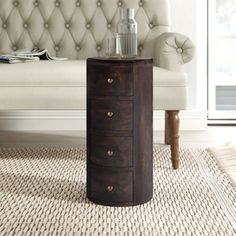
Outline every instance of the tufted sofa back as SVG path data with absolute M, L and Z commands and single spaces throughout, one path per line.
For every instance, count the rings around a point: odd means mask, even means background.
M 10 52 L 19 48 L 31 48 L 36 47 L 48 49 L 51 55 L 73 59 L 84 59 L 91 56 L 105 55 L 107 44 L 107 39 L 114 37 L 115 27 L 119 17 L 119 7 L 130 7 L 135 8 L 135 17 L 138 24 L 138 48 L 140 55 L 153 56 L 155 38 L 164 32 L 168 31 L 169 21 L 169 13 L 168 0 L 0 0 L 0 54 Z

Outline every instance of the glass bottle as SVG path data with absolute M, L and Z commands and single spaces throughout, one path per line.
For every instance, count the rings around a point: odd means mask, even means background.
M 121 7 L 120 12 L 120 18 L 117 24 L 116 35 L 116 54 L 123 56 L 136 56 L 137 54 L 137 22 L 135 21 L 134 14 L 134 9 L 132 8 L 122 9 Z

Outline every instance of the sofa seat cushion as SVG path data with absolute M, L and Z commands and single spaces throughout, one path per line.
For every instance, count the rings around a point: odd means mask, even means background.
M 68 60 L 66 61 L 44 61 L 24 63 L 14 64 L 0 64 L 1 78 L 0 82 L 0 86 L 56 86 L 60 87 L 69 86 L 85 86 L 86 82 L 86 61 L 82 60 Z
M 8 65 L 10 64 L 0 64 L 1 77 L 0 82 L 0 109 L 82 109 L 86 109 L 86 60 L 69 60 L 67 61 L 45 61 Z M 173 72 L 157 67 L 153 67 L 153 108 L 156 110 L 181 110 L 186 108 L 187 94 L 187 88 L 186 84 L 187 78 L 186 74 L 181 72 Z
M 1 78 L 0 82 L 0 86 L 59 86 L 86 86 L 86 60 L 69 60 L 67 61 L 45 61 L 26 63 L 12 64 L 14 65 L 4 64 L 0 64 Z M 185 73 L 169 71 L 165 69 L 157 67 L 153 67 L 153 85 L 158 86 L 177 87 L 186 86 L 187 77 Z
M 1 78 L 0 82 L 0 86 L 86 86 L 86 60 L 69 60 L 67 61 L 45 61 L 26 63 L 12 64 L 14 65 L 4 64 L 0 64 Z M 153 69 L 153 86 L 162 86 L 173 87 L 186 86 L 186 82 L 187 78 L 185 73 L 179 72 L 170 71 L 155 66 Z

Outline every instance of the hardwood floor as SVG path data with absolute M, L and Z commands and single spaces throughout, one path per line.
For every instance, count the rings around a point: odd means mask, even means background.
M 228 174 L 236 185 L 236 126 L 209 126 L 206 130 L 196 131 L 180 131 L 180 147 L 197 147 L 206 148 L 217 147 L 221 149 L 215 149 L 218 154 L 218 161 Z M 42 132 L 37 131 L 25 132 L 14 132 L 0 131 L 0 147 L 38 147 L 42 146 L 53 147 L 77 147 L 86 146 L 86 138 L 85 140 L 86 132 L 84 131 L 46 131 Z M 154 142 L 154 146 L 157 145 L 164 144 L 164 131 L 155 131 L 153 138 Z M 227 143 L 234 143 L 233 151 L 225 152 L 225 147 Z M 221 155 L 222 152 L 225 155 Z
M 86 146 L 86 140 L 85 138 L 86 132 L 84 131 L 33 131 L 21 132 L 5 131 L 0 131 L 0 147 L 30 146 Z M 195 131 L 180 131 L 180 146 L 201 147 L 209 147 L 218 145 L 222 145 L 229 142 L 236 142 L 236 126 L 208 126 L 207 130 Z M 154 131 L 154 145 L 163 144 L 164 142 L 164 131 Z
M 0 131 L 0 147 L 11 147 L 28 146 L 28 147 L 41 146 L 84 146 L 86 145 L 86 141 L 85 136 L 86 135 L 85 131 L 30 131 L 22 132 L 4 131 Z

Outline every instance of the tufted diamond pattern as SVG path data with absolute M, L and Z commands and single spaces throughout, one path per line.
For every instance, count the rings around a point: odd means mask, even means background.
M 169 21 L 168 0 L 0 0 L 0 53 L 6 53 L 19 48 L 29 48 L 36 47 L 48 49 L 51 55 L 56 56 L 67 57 L 71 59 L 84 59 L 90 56 L 104 55 L 106 51 L 107 43 L 108 38 L 114 37 L 115 27 L 119 17 L 119 7 L 131 7 L 135 8 L 135 16 L 138 23 L 138 32 L 139 54 L 153 57 L 154 39 L 164 32 L 168 31 Z

